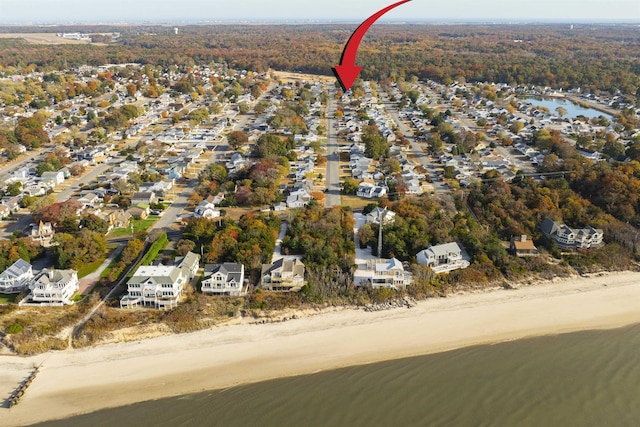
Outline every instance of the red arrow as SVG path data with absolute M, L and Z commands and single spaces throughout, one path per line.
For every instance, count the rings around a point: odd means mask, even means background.
M 341 57 L 340 64 L 332 69 L 340 85 L 345 92 L 349 90 L 363 67 L 355 65 L 356 56 L 360 44 L 367 31 L 378 19 L 389 11 L 412 0 L 403 0 L 385 8 L 373 15 L 360 25 L 351 36 L 345 47 Z

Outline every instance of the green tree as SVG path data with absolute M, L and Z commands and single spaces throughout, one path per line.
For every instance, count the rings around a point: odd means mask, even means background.
M 429 150 L 433 153 L 442 153 L 444 149 L 444 142 L 441 138 L 439 133 L 437 132 L 432 132 L 429 137 L 427 143 L 428 141 Z
M 80 229 L 88 229 L 97 232 L 101 234 L 106 234 L 109 228 L 108 222 L 101 218 L 93 214 L 89 214 L 82 217 L 80 221 Z
M 249 141 L 248 137 L 246 133 L 242 131 L 231 131 L 227 136 L 227 140 L 230 146 L 233 150 L 237 150 Z

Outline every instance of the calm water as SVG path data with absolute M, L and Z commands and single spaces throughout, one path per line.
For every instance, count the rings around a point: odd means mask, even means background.
M 567 111 L 565 117 L 572 118 L 582 115 L 590 119 L 596 117 L 604 116 L 610 119 L 611 115 L 589 108 L 585 108 L 563 99 L 557 98 L 526 98 L 525 101 L 535 106 L 542 106 L 548 108 L 550 112 L 555 114 L 555 109 L 560 106 L 564 107 Z
M 40 424 L 50 426 L 316 426 L 636 426 L 640 426 L 640 325 L 612 331 L 594 331 L 516 341 L 345 369 L 239 387 L 217 392 L 209 392 L 149 402 L 98 412 L 62 421 Z

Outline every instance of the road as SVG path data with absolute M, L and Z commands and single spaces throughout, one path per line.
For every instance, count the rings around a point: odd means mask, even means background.
M 34 162 L 48 149 L 44 148 L 39 148 L 37 150 L 23 154 L 17 159 L 7 163 L 0 168 L 0 182 L 6 182 L 9 177 L 9 175 L 13 170 L 18 169 L 30 162 Z
M 77 189 L 84 184 L 88 184 L 97 179 L 97 177 L 103 174 L 112 167 L 117 164 L 123 159 L 120 158 L 113 158 L 108 162 L 98 165 L 81 177 L 72 185 L 66 185 L 63 190 L 53 192 L 57 202 L 67 201 Z M 23 231 L 27 230 L 32 221 L 32 216 L 29 214 L 25 214 L 19 219 L 7 225 L 7 227 L 0 233 L 0 237 L 7 239 L 17 230 Z
M 326 155 L 327 159 L 326 172 L 326 186 L 325 207 L 330 208 L 334 206 L 340 206 L 341 202 L 339 172 L 339 146 L 337 134 L 337 129 L 334 127 L 336 107 L 336 102 L 334 97 L 335 92 L 332 88 L 329 92 L 329 98 L 327 114 L 328 121 L 327 130 L 327 142 Z
M 161 218 L 153 225 L 149 231 L 153 229 L 161 229 L 170 230 L 172 226 L 183 213 L 188 205 L 188 200 L 198 183 L 198 179 L 195 178 L 188 181 L 187 185 L 181 188 L 180 192 L 174 196 L 172 203 L 164 212 Z M 242 130 L 247 124 L 249 120 L 253 117 L 252 111 L 248 114 L 242 115 L 232 128 L 232 130 Z M 217 155 L 211 155 L 205 163 L 199 163 L 199 169 L 201 170 L 207 166 L 220 160 Z M 230 147 L 226 144 L 217 144 L 213 151 L 219 151 L 224 155 L 230 153 Z M 276 85 L 272 83 L 267 90 L 263 92 L 262 96 L 255 100 L 253 107 L 268 94 Z

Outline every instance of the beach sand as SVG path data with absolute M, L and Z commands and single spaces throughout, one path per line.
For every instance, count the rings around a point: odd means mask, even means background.
M 0 395 L 4 400 L 36 365 L 43 364 L 40 372 L 18 405 L 10 409 L 0 407 L 0 425 L 21 425 L 47 420 L 63 418 L 104 408 L 122 406 L 136 402 L 196 392 L 230 387 L 241 384 L 405 357 L 434 353 L 472 345 L 486 344 L 537 336 L 586 330 L 616 328 L 640 322 L 640 273 L 625 272 L 558 281 L 510 290 L 496 290 L 427 300 L 410 309 L 402 308 L 384 311 L 342 310 L 280 323 L 231 325 L 188 334 L 166 336 L 140 341 L 102 345 L 94 348 L 53 352 L 28 358 L 6 356 L 0 357 Z

